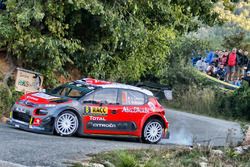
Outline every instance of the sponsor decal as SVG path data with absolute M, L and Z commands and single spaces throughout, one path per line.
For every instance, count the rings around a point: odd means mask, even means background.
M 118 122 L 102 121 L 89 121 L 87 124 L 87 129 L 94 130 L 109 130 L 113 131 L 111 130 L 124 131 L 133 131 L 137 129 L 136 126 L 137 125 L 133 122 Z
M 152 111 L 155 111 L 156 107 L 155 106 L 152 102 L 148 102 L 148 106 L 150 107 Z
M 37 101 L 40 99 L 30 96 L 27 96 L 27 99 Z
M 99 121 L 105 121 L 107 120 L 103 117 L 90 116 L 90 120 Z
M 133 113 L 148 113 L 149 111 L 149 109 L 145 107 L 123 107 L 123 108 L 122 112 Z
M 83 112 L 84 110 L 83 114 L 86 115 L 107 115 L 108 113 L 108 107 L 99 107 L 91 106 L 93 107 L 85 106 L 84 105 L 84 109 Z
M 42 122 L 42 119 L 40 118 L 34 118 L 33 122 L 33 126 L 40 126 Z
M 116 128 L 117 125 L 113 123 L 93 123 L 92 127 L 93 125 L 93 128 L 109 128 L 107 129 L 111 128 L 110 129 Z

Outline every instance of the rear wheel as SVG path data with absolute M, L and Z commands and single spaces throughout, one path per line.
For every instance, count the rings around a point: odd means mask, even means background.
M 78 118 L 77 118 L 76 114 L 71 111 L 64 111 L 56 118 L 54 126 L 57 133 L 62 136 L 72 136 L 77 131 L 79 124 Z
M 144 126 L 142 134 L 142 141 L 146 143 L 155 144 L 159 142 L 161 140 L 163 131 L 163 127 L 162 122 L 156 119 L 152 119 L 152 120 L 147 121 Z

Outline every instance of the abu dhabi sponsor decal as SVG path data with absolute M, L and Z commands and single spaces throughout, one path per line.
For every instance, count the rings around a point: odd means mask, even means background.
M 84 106 L 83 110 L 83 114 L 86 115 L 107 115 L 108 113 L 108 107 L 102 107 L 90 106 L 92 107 L 88 106 Z
M 145 107 L 123 107 L 123 108 L 122 112 L 131 113 L 148 113 L 149 111 L 149 109 Z
M 90 120 L 99 121 L 105 121 L 107 120 L 103 117 L 94 116 L 90 116 Z

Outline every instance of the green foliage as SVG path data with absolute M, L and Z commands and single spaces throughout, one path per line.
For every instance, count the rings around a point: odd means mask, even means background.
M 192 55 L 193 50 L 197 51 L 201 51 L 201 56 L 205 57 L 207 55 L 203 52 L 210 46 L 207 43 L 201 40 L 193 38 L 185 37 L 181 37 L 176 40 L 171 46 L 171 51 L 168 57 L 163 64 L 164 64 L 158 72 L 157 75 L 161 80 L 161 82 L 170 86 L 174 88 L 175 90 L 175 87 L 180 87 L 178 88 L 183 89 L 179 91 L 187 90 L 189 86 L 190 85 L 195 84 L 199 87 L 202 87 L 210 84 L 205 79 L 196 74 L 196 70 L 195 70 L 191 67 L 190 66 L 192 57 L 198 55 Z
M 199 162 L 206 162 L 208 166 L 246 166 L 250 163 L 249 158 L 250 153 L 244 153 L 243 155 L 233 156 L 231 155 L 236 154 L 232 149 L 232 153 L 228 154 L 227 152 L 222 156 L 218 156 L 212 153 L 211 149 L 209 149 L 202 147 L 198 147 L 200 148 L 195 148 L 191 150 L 189 149 L 161 149 L 153 150 L 155 149 L 141 150 L 129 150 L 119 151 L 119 154 L 117 154 L 117 151 L 102 153 L 96 155 L 92 158 L 91 162 L 104 164 L 105 161 L 109 161 L 115 166 L 119 166 L 120 162 L 116 159 L 123 161 L 127 161 L 127 157 L 134 157 L 133 160 L 142 167 L 163 167 L 167 166 L 172 167 L 187 167 L 185 166 L 192 167 L 197 167 L 201 166 Z M 120 154 L 126 155 L 123 160 L 120 159 Z M 125 166 L 120 166 L 123 167 Z
M 0 117 L 3 116 L 3 115 L 8 117 L 8 115 L 12 105 L 13 105 L 18 97 L 20 97 L 21 93 L 19 93 L 15 91 L 12 88 L 10 93 L 7 88 L 5 88 L 1 83 L 0 85 Z
M 249 88 L 248 84 L 244 84 L 244 86 L 242 87 L 231 96 L 227 97 L 227 99 L 230 103 L 230 108 L 232 112 L 232 116 L 236 118 L 243 119 L 250 121 L 250 115 L 249 111 L 250 105 L 249 101 L 250 97 L 250 86 Z
M 7 47 L 9 53 L 16 61 L 19 66 L 40 72 L 44 74 L 46 78 L 46 85 L 53 85 L 57 82 L 56 76 L 60 74 L 66 75 L 73 67 L 79 69 L 84 76 L 91 75 L 103 79 L 107 79 L 123 81 L 133 81 L 138 80 L 147 73 L 152 72 L 157 72 L 168 55 L 170 51 L 170 44 L 178 35 L 197 29 L 198 25 L 198 20 L 206 24 L 212 25 L 217 19 L 217 14 L 212 11 L 213 3 L 208 0 L 193 2 L 195 1 L 167 1 L 163 0 L 155 1 L 146 1 L 120 0 L 116 1 L 90 0 L 46 1 L 39 0 L 33 1 L 24 1 L 6 0 L 7 10 L 0 13 L 0 47 Z
M 138 167 L 137 161 L 134 155 L 130 154 L 126 152 L 121 152 L 118 154 L 119 162 L 117 165 L 117 167 Z
M 240 32 L 240 33 L 229 36 L 227 36 L 224 38 L 223 45 L 221 45 L 225 47 L 223 48 L 227 48 L 231 50 L 233 48 L 242 48 L 242 44 L 244 40 L 245 34 L 244 32 Z

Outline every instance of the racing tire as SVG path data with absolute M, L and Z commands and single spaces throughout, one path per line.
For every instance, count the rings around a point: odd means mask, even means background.
M 63 111 L 65 112 L 60 113 L 56 119 L 55 120 L 54 126 L 56 133 L 60 135 L 61 136 L 71 136 L 75 134 L 78 129 L 79 123 L 79 121 L 77 115 L 71 111 Z
M 144 125 L 142 133 L 142 142 L 152 144 L 156 144 L 161 140 L 163 132 L 163 126 L 162 122 L 157 119 L 150 119 L 152 120 L 148 120 Z

